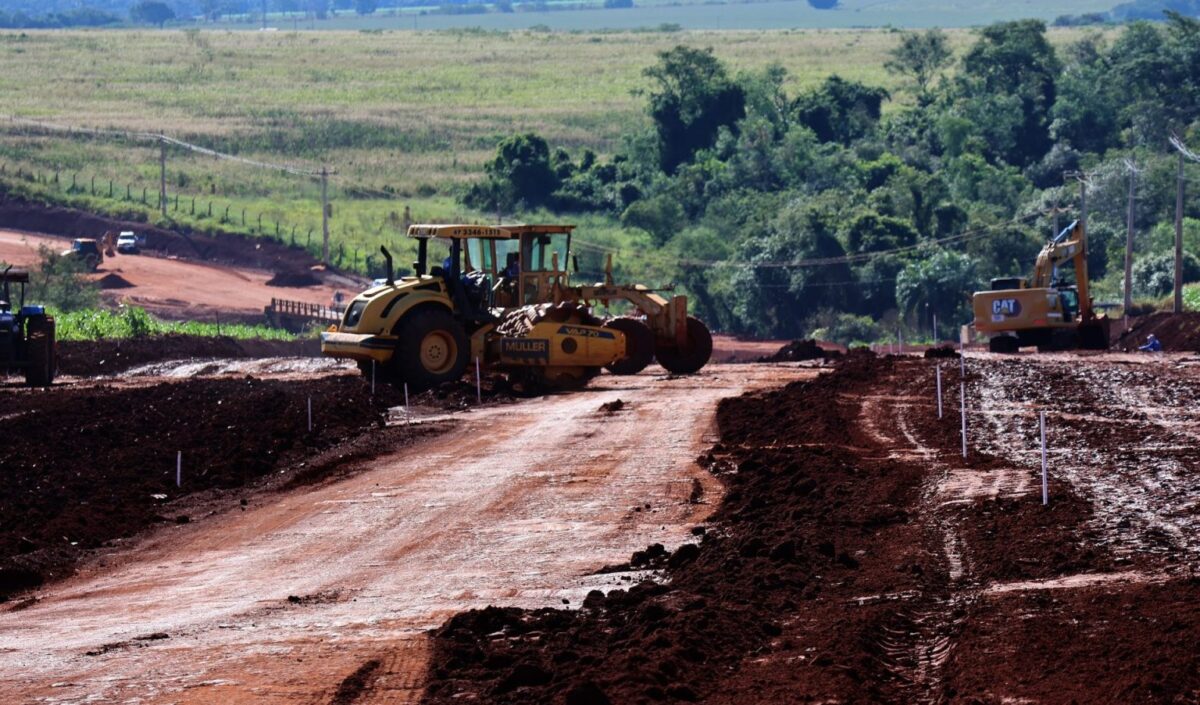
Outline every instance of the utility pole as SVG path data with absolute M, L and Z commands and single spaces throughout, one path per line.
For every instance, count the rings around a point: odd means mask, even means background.
M 165 171 L 166 163 L 166 140 L 160 139 L 160 205 L 161 213 L 164 218 L 167 216 L 167 204 L 166 175 Z
M 322 255 L 322 261 L 325 266 L 329 266 L 329 229 L 328 176 L 329 174 L 327 168 L 323 166 L 320 173 L 321 181 L 322 217 L 323 242 Z
M 1178 314 L 1183 312 L 1183 301 L 1182 296 L 1183 282 L 1182 259 L 1183 250 L 1182 246 L 1183 232 L 1182 226 L 1184 197 L 1184 155 L 1181 151 L 1178 156 L 1177 191 L 1175 221 L 1174 289 L 1173 312 Z
M 1088 214 L 1087 203 L 1087 184 L 1086 175 L 1081 173 L 1078 176 L 1080 187 L 1080 221 L 1085 235 L 1087 231 L 1087 218 Z
M 1133 249 L 1136 177 L 1138 172 L 1135 162 L 1131 159 L 1124 162 L 1130 171 L 1127 216 L 1127 235 L 1124 268 L 1124 297 L 1123 301 L 1124 315 L 1127 321 L 1132 304 L 1132 292 L 1131 281 Z
M 1196 162 L 1200 162 L 1200 156 L 1190 151 L 1184 143 L 1176 136 L 1172 135 L 1169 140 L 1171 144 L 1179 153 L 1179 161 L 1177 181 L 1175 259 L 1175 286 L 1174 309 L 1176 313 L 1182 312 L 1182 225 L 1184 190 L 1184 158 Z
M 1080 216 L 1079 221 L 1085 233 L 1087 228 L 1087 187 L 1088 183 L 1086 173 L 1079 171 L 1068 171 L 1063 173 L 1064 182 L 1068 179 L 1074 179 L 1080 184 Z M 1057 229 L 1058 225 L 1057 214 L 1062 212 L 1066 212 L 1067 209 L 1058 209 L 1056 204 L 1055 223 L 1056 232 L 1053 235 L 1058 235 Z

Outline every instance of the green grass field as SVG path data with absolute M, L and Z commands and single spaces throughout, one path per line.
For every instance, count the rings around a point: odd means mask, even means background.
M 298 29 L 374 29 L 433 30 L 475 27 L 490 30 L 528 29 L 540 25 L 555 30 L 587 32 L 653 28 L 669 23 L 690 30 L 741 30 L 888 27 L 918 28 L 933 27 L 970 27 L 998 21 L 1033 17 L 1049 21 L 1061 15 L 1106 11 L 1116 4 L 1111 0 L 1063 0 L 1003 2 L 999 0 L 844 0 L 833 10 L 816 10 L 803 0 L 709 2 L 705 0 L 635 0 L 635 7 L 626 9 L 602 9 L 602 0 L 550 0 L 547 10 L 533 11 L 533 2 L 512 2 L 516 12 L 461 15 L 438 14 L 439 3 L 431 2 L 425 7 L 382 10 L 365 17 L 346 10 L 322 21 L 303 17 L 300 13 L 268 15 L 268 25 L 279 30 Z M 258 15 L 248 15 L 220 26 L 245 29 L 261 25 Z
M 610 154 L 629 125 L 648 124 L 637 90 L 646 86 L 642 73 L 659 52 L 678 44 L 712 48 L 735 71 L 754 71 L 776 61 L 788 69 L 793 92 L 833 74 L 889 88 L 898 102 L 910 98 L 881 65 L 900 34 L 885 30 L 624 32 L 604 33 L 444 31 L 324 32 L 143 31 L 0 32 L 0 113 L 78 126 L 164 133 L 243 156 L 313 168 L 327 165 L 339 173 L 332 182 L 333 238 L 348 259 L 356 248 L 365 253 L 395 239 L 405 206 L 416 220 L 495 220 L 495 214 L 469 213 L 456 203 L 457 192 L 477 178 L 500 137 L 530 129 L 577 154 L 586 148 Z M 47 133 L 0 119 L 0 177 L 11 183 L 18 169 L 51 183 L 20 182 L 23 188 L 62 198 L 74 179 L 74 205 L 113 212 L 153 210 L 158 191 L 158 147 L 147 142 Z M 282 239 L 319 240 L 320 216 L 317 181 L 172 150 L 168 159 L 168 191 L 181 205 L 169 215 L 181 223 L 274 235 L 277 221 Z M 638 245 L 638 236 L 623 232 L 609 219 L 591 217 L 581 236 L 603 244 Z M 970 30 L 952 30 L 952 42 L 960 52 L 972 40 Z M 1062 45 L 1079 32 L 1055 29 L 1050 36 Z M 150 206 L 139 203 L 145 188 Z
M 141 308 L 132 307 L 116 312 L 94 309 L 66 312 L 50 310 L 55 317 L 57 339 L 64 341 L 119 339 L 175 334 L 209 337 L 219 336 L 243 339 L 294 340 L 295 336 L 283 330 L 259 325 L 226 324 L 219 326 L 214 323 L 166 321 L 155 318 Z

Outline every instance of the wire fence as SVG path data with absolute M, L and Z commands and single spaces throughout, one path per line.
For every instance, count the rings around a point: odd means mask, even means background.
M 188 225 L 211 234 L 225 233 L 269 239 L 282 244 L 303 249 L 317 259 L 322 257 L 320 226 L 292 223 L 278 215 L 245 207 L 233 200 L 192 194 L 168 193 L 164 210 L 160 190 L 145 183 L 90 175 L 84 172 L 29 168 L 23 165 L 0 162 L 0 182 L 33 186 L 49 200 L 70 204 L 71 197 L 88 197 L 110 202 L 104 205 L 110 216 L 139 220 L 143 217 L 153 224 L 157 214 L 165 210 L 171 226 Z M 336 227 L 331 230 L 330 264 L 340 269 L 358 272 L 372 277 L 383 274 L 382 257 L 376 254 L 379 244 L 390 244 L 387 234 L 397 237 L 405 232 L 412 219 L 410 208 L 404 207 L 403 215 L 385 216 L 376 229 L 380 239 L 374 244 L 347 245 L 348 238 L 340 236 Z

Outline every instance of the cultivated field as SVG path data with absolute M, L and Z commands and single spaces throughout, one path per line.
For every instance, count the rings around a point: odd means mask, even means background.
M 298 13 L 269 16 L 269 25 L 282 29 L 444 29 L 476 27 L 491 30 L 510 30 L 544 26 L 555 30 L 584 31 L 655 28 L 662 24 L 675 24 L 685 29 L 801 29 L 863 27 L 902 27 L 907 28 L 976 26 L 998 21 L 1032 17 L 1051 20 L 1060 15 L 1107 11 L 1114 3 L 1109 0 L 1056 0 L 1049 2 L 1002 2 L 994 0 L 954 0 L 946 3 L 927 0 L 845 0 L 832 10 L 817 10 L 802 0 L 779 0 L 764 2 L 707 2 L 692 0 L 638 0 L 632 9 L 599 9 L 600 2 L 549 2 L 550 11 L 532 11 L 531 4 L 512 3 L 517 12 L 462 15 L 437 14 L 437 5 L 382 11 L 366 17 L 345 11 L 323 21 L 301 17 Z M 239 29 L 258 26 L 259 18 L 244 17 L 221 25 Z
M 887 53 L 899 40 L 894 30 L 588 33 L 451 31 L 447 32 L 0 32 L 0 94 L 8 114 L 72 125 L 165 133 L 259 159 L 338 171 L 333 183 L 335 242 L 366 252 L 393 238 L 407 205 L 415 219 L 494 218 L 494 214 L 468 214 L 455 200 L 460 189 L 477 178 L 500 137 L 532 129 L 578 157 L 584 148 L 610 155 L 628 124 L 650 126 L 638 91 L 648 86 L 642 74 L 659 52 L 679 44 L 710 48 L 735 71 L 754 71 L 776 62 L 788 68 L 790 93 L 835 74 L 892 90 L 895 101 L 911 100 L 902 85 L 882 68 Z M 181 198 L 176 220 L 276 235 L 305 241 L 320 224 L 317 181 L 171 151 L 168 158 L 168 191 Z M 138 209 L 143 188 L 152 207 L 158 188 L 158 148 L 147 142 L 50 134 L 0 120 L 0 161 L 9 177 L 19 168 L 49 179 L 57 169 L 60 182 L 35 187 L 65 189 L 70 180 L 100 195 L 88 205 L 106 209 Z M 606 218 L 583 218 L 587 238 L 604 243 L 638 244 Z M 951 31 L 952 46 L 961 51 L 973 38 L 969 30 Z M 1052 31 L 1051 38 L 1061 45 L 1079 36 L 1079 31 Z

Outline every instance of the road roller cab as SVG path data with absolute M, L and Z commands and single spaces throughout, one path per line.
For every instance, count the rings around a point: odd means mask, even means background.
M 418 243 L 413 275 L 395 279 L 390 252 L 381 247 L 389 273 L 383 284 L 362 292 L 350 302 L 340 323 L 322 334 L 322 352 L 327 356 L 355 359 L 363 371 L 417 391 L 460 378 L 474 358 L 485 368 L 498 368 L 529 386 L 565 387 L 584 383 L 604 368 L 625 356 L 625 338 L 619 331 L 603 328 L 585 306 L 565 300 L 550 304 L 540 302 L 541 292 L 558 280 L 565 284 L 565 272 L 556 275 L 543 264 L 548 261 L 557 269 L 557 255 L 550 252 L 552 235 L 570 235 L 570 226 L 517 226 L 510 228 L 470 225 L 412 225 L 407 235 Z M 430 246 L 434 241 L 448 246 L 448 254 L 434 264 Z M 520 250 L 523 234 L 532 237 L 528 260 Z

